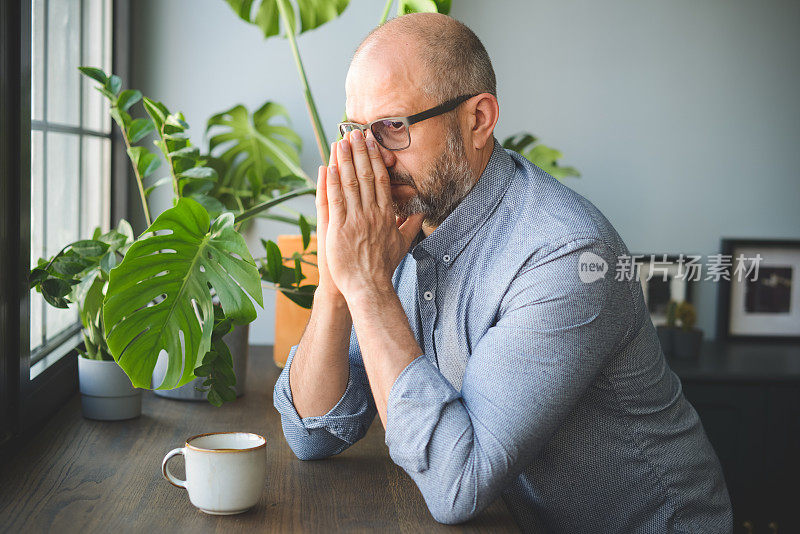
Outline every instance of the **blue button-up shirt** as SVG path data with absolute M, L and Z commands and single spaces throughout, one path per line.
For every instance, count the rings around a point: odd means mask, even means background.
M 721 468 L 695 410 L 683 396 L 680 381 L 666 363 L 636 277 L 617 276 L 619 260 L 630 252 L 610 223 L 592 203 L 516 153 L 503 149 L 495 138 L 493 154 L 475 186 L 433 233 L 419 236 L 393 274 L 393 284 L 423 353 L 403 370 L 389 392 L 385 439 L 391 458 L 414 479 L 435 519 L 447 523 L 465 521 L 501 495 L 523 531 L 545 528 L 549 532 L 729 532 L 732 528 L 731 507 Z M 321 458 L 341 452 L 363 436 L 377 413 L 353 328 L 349 348 L 350 374 L 342 399 L 324 416 L 300 418 L 292 403 L 288 374 L 297 346 L 293 346 L 273 394 L 289 447 L 302 459 Z

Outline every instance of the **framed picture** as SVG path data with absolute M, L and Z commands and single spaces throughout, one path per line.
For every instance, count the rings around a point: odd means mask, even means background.
M 692 290 L 693 282 L 699 279 L 701 266 L 700 262 L 701 256 L 696 256 L 641 253 L 631 255 L 636 266 L 636 271 L 643 290 L 644 296 L 652 321 L 655 326 L 665 325 L 668 304 L 670 300 L 692 302 Z
M 717 331 L 717 336 L 719 340 L 800 341 L 800 240 L 775 240 L 722 239 L 721 257 L 730 262 L 730 279 L 720 279 Z

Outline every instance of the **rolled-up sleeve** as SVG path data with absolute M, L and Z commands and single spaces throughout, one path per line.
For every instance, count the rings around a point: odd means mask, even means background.
M 392 459 L 414 479 L 436 521 L 453 524 L 469 519 L 489 504 L 540 452 L 619 346 L 625 342 L 632 318 L 630 282 L 615 280 L 616 257 L 608 246 L 598 238 L 567 238 L 528 259 L 511 283 L 502 302 L 498 320 L 477 343 L 469 357 L 460 391 L 456 390 L 425 354 L 412 361 L 396 379 L 388 395 L 386 440 Z M 587 269 L 586 280 L 605 262 L 605 275 L 593 281 L 582 281 L 579 269 L 591 261 L 595 266 Z
M 323 458 L 340 453 L 365 435 L 375 416 L 376 409 L 353 329 L 352 328 L 349 352 L 349 376 L 345 391 L 335 406 L 327 413 L 321 416 L 301 418 L 293 404 L 289 377 L 291 365 L 298 346 L 296 345 L 291 348 L 286 364 L 276 383 L 273 394 L 274 405 L 281 417 L 283 431 L 287 442 L 298 458 L 306 460 Z

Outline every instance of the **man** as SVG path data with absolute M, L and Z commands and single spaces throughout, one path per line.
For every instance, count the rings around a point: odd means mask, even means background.
M 467 27 L 442 14 L 412 14 L 393 19 L 370 33 L 355 53 L 346 80 L 348 122 L 340 125 L 345 138 L 333 145 L 330 166 L 320 168 L 317 187 L 319 283 L 309 323 L 299 344 L 292 348 L 273 394 L 287 441 L 299 459 L 316 459 L 339 453 L 363 437 L 377 412 L 383 424 L 391 458 L 415 480 L 435 520 L 452 524 L 469 519 L 501 495 L 523 531 L 540 525 L 553 532 L 730 532 L 732 511 L 719 463 L 692 406 L 684 398 L 678 378 L 667 367 L 638 282 L 615 276 L 619 256 L 629 252 L 609 222 L 591 203 L 515 153 L 503 149 L 492 134 L 499 116 L 494 73 L 486 49 Z

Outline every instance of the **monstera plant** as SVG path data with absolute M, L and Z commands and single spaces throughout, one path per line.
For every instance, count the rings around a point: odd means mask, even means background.
M 166 352 L 168 359 L 166 376 L 157 389 L 172 389 L 187 383 L 199 376 L 207 377 L 203 384 L 210 403 L 218 405 L 235 399 L 232 358 L 222 338 L 236 324 L 247 324 L 256 318 L 254 302 L 262 306 L 261 275 L 237 227 L 250 218 L 296 195 L 313 193 L 312 188 L 294 189 L 233 213 L 219 200 L 219 173 L 190 141 L 187 131 L 189 127 L 181 113 L 171 113 L 162 103 L 143 97 L 139 91 L 122 88 L 120 77 L 82 66 L 81 72 L 99 83 L 98 89 L 109 101 L 111 115 L 121 132 L 136 180 L 147 229 L 136 239 L 129 224 L 123 220 L 115 230 L 70 244 L 49 260 L 41 260 L 30 276 L 31 286 L 39 290 L 50 305 L 64 309 L 71 303 L 77 303 L 84 328 L 85 356 L 96 359 L 114 359 L 136 387 L 148 389 L 159 354 Z M 153 189 L 170 185 L 175 203 L 152 222 L 148 201 Z M 155 132 L 154 144 L 167 162 L 167 177 L 155 178 L 161 160 L 153 151 L 137 143 Z M 140 102 L 147 115 L 135 119 L 131 114 Z M 291 163 L 292 152 L 284 145 L 278 145 L 285 160 Z M 228 169 L 242 162 L 224 160 L 218 160 Z M 265 135 L 268 142 L 276 142 L 277 132 Z M 302 178 L 294 177 L 286 182 L 303 183 Z

